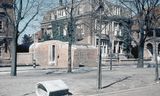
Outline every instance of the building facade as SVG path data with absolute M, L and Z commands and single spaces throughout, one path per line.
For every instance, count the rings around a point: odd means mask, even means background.
M 36 62 L 36 64 L 42 66 L 40 67 L 44 67 L 63 68 L 67 68 L 68 66 L 68 42 L 64 42 L 57 40 L 50 40 L 43 42 L 35 43 L 30 46 L 29 54 L 27 54 L 20 55 L 20 54 L 18 55 L 22 57 L 21 58 L 18 63 L 25 64 L 26 61 L 28 65 L 30 61 L 31 63 L 32 61 L 27 59 L 32 59 L 29 57 L 29 55 L 30 57 L 32 53 L 32 57 Z M 72 67 L 78 67 L 85 66 L 89 67 L 90 66 L 94 67 L 97 66 L 96 61 L 97 55 L 97 51 L 96 47 L 92 46 L 78 46 L 74 45 L 73 47 L 72 45 Z M 24 55 L 26 55 L 24 56 L 29 58 L 25 59 L 27 60 L 23 60 Z
M 9 63 L 11 59 L 10 48 L 11 41 L 12 37 L 13 29 L 11 28 L 13 28 L 9 22 L 9 18 L 8 20 L 6 13 L 10 15 L 11 16 L 13 16 L 13 11 L 14 13 L 12 5 L 13 0 L 0 0 L 0 63 Z M 5 8 L 6 10 L 6 11 L 4 10 Z
M 101 32 L 101 43 L 102 57 L 107 58 L 110 56 L 111 50 L 114 55 L 115 58 L 118 58 L 118 56 L 124 55 L 123 45 L 122 40 L 118 38 L 122 36 L 123 31 L 123 27 L 121 25 L 119 21 L 111 19 L 113 18 L 111 17 L 119 17 L 123 16 L 124 17 L 128 17 L 130 16 L 130 12 L 123 7 L 118 4 L 116 4 L 106 1 L 108 0 L 103 0 L 103 5 L 104 9 L 101 14 L 102 19 L 100 22 L 100 14 L 98 9 L 99 5 L 98 0 L 79 0 L 73 3 L 73 9 L 72 13 L 70 12 L 72 4 L 69 2 L 64 2 L 64 0 L 59 0 L 59 6 L 47 12 L 48 13 L 44 16 L 43 21 L 41 25 L 42 34 L 49 36 L 49 39 L 61 40 L 62 41 L 67 41 L 69 28 L 70 27 L 68 23 L 70 19 L 71 14 L 73 15 L 73 20 L 74 24 L 72 25 L 74 31 L 73 36 L 74 34 L 74 40 L 73 44 L 80 45 L 87 45 L 98 46 L 98 33 Z M 101 29 L 100 31 L 100 27 L 101 25 Z

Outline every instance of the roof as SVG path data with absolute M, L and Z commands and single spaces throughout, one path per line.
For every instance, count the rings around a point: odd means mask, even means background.
M 0 0 L 0 8 L 13 8 L 12 4 L 13 5 L 12 3 L 15 1 L 13 0 Z
M 0 3 L 5 3 L 3 2 L 11 3 L 15 0 L 0 0 Z

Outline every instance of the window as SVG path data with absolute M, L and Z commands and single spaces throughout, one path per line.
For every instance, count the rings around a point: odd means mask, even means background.
M 2 55 L 2 47 L 0 45 L 0 58 Z
M 54 20 L 55 18 L 55 14 L 53 13 L 51 13 L 51 19 Z
M 50 51 L 49 52 L 50 56 L 49 54 L 49 62 L 50 60 L 49 65 L 55 65 L 56 63 L 56 46 L 55 45 L 51 45 L 49 48 Z
M 0 21 L 0 32 L 3 32 L 3 23 L 4 22 Z
M 52 61 L 55 61 L 55 45 L 53 45 L 52 48 Z
M 64 26 L 63 31 L 63 35 L 66 36 L 67 34 L 67 26 Z
M 58 35 L 61 35 L 61 29 L 59 25 L 58 28 Z
M 80 15 L 80 8 L 78 8 L 77 14 Z

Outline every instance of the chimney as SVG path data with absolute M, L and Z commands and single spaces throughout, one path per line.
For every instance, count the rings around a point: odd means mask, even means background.
M 62 6 L 63 4 L 63 0 L 59 0 L 59 5 Z

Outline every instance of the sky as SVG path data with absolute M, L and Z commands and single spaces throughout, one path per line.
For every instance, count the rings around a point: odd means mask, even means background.
M 22 36 L 23 38 L 24 34 L 28 34 L 27 35 L 29 34 L 32 35 L 34 33 L 39 31 L 40 29 L 41 31 L 40 24 L 42 21 L 43 17 L 45 14 L 45 13 L 58 5 L 58 1 L 60 0 L 43 0 L 42 7 L 41 5 L 41 10 L 40 10 L 38 15 L 32 20 L 23 33 L 19 36 L 18 43 L 21 44 L 22 42 Z M 25 18 L 21 23 L 20 29 L 24 27 L 23 26 L 25 23 L 26 22 L 29 20 L 29 16 Z M 26 4 L 25 2 L 24 5 Z M 31 11 L 32 13 L 32 10 Z

